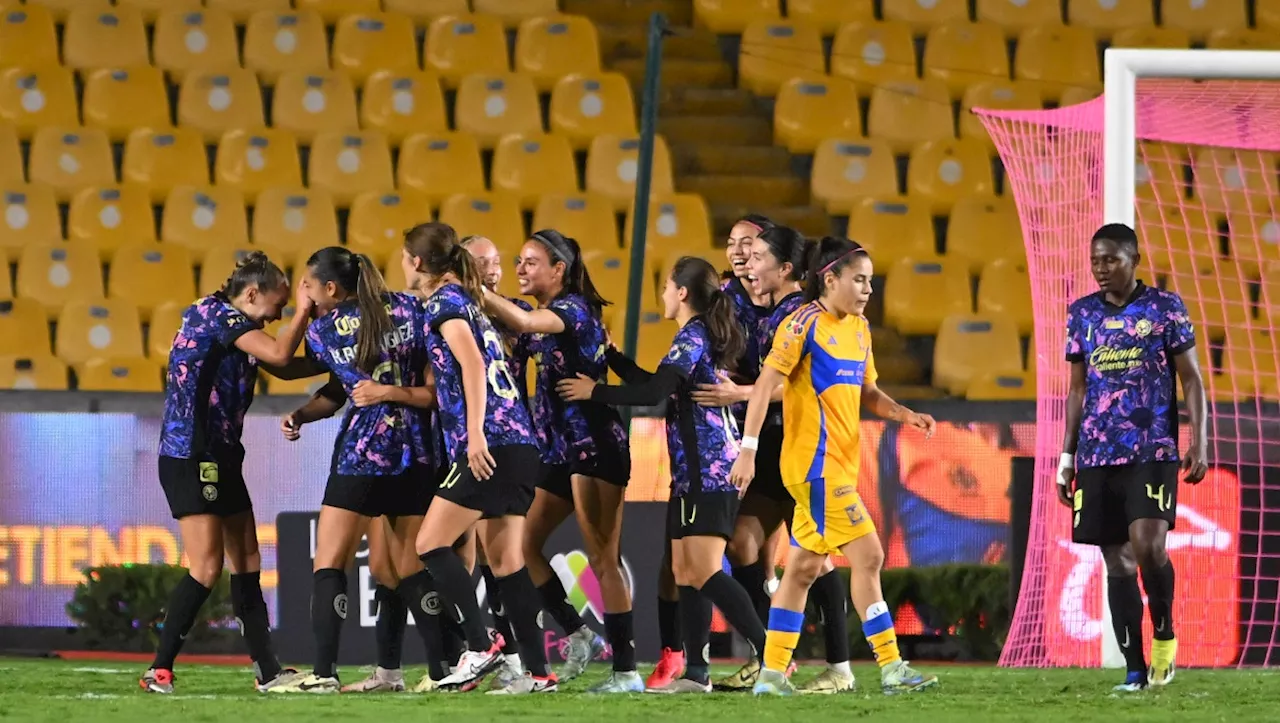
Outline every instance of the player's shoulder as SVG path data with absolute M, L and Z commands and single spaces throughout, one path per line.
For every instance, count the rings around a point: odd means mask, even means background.
M 1076 315 L 1090 312 L 1101 308 L 1102 300 L 1100 292 L 1095 292 L 1078 298 L 1068 305 L 1068 315 Z
M 802 304 L 784 317 L 779 324 L 779 328 L 796 337 L 805 334 L 819 320 L 822 310 L 821 305 L 816 301 Z
M 516 297 L 505 297 L 510 302 L 519 308 L 527 312 L 533 310 L 533 306 L 528 302 L 523 299 Z
M 1179 294 L 1173 291 L 1168 290 L 1153 286 L 1148 286 L 1147 291 L 1152 305 L 1163 309 L 1176 310 L 1180 310 L 1185 309 L 1185 303 Z

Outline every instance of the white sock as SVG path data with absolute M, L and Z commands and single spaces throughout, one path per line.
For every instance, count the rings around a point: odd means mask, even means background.
M 518 653 L 514 653 L 512 654 L 504 655 L 504 660 L 508 666 L 518 670 L 523 671 L 524 669 L 522 662 Z
M 887 605 L 884 601 L 873 603 L 873 604 L 867 608 L 864 621 L 869 621 L 882 614 L 888 613 L 889 609 Z
M 837 663 L 829 663 L 828 668 L 840 674 L 845 677 L 853 677 L 849 661 Z

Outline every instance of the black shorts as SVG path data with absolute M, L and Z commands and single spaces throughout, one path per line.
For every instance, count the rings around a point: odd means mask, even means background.
M 252 510 L 252 505 L 242 472 L 242 459 L 238 456 L 217 461 L 179 458 L 160 456 L 158 462 L 158 475 L 173 517 L 179 519 L 194 515 L 213 515 L 219 517 L 228 517 Z
M 780 424 L 764 427 L 759 435 L 755 476 L 747 489 L 746 497 L 761 497 L 783 505 L 794 506 L 794 500 L 783 484 L 780 468 L 780 462 L 782 450 L 783 430 Z
M 1171 530 L 1175 526 L 1178 479 L 1178 464 L 1174 462 L 1156 462 L 1081 469 L 1077 471 L 1073 501 L 1073 542 L 1101 546 L 1119 545 L 1129 541 L 1129 524 L 1138 519 L 1161 519 L 1167 521 Z
M 599 479 L 615 486 L 626 487 L 629 483 L 631 471 L 631 462 L 628 450 L 623 449 L 597 456 L 585 461 L 554 465 L 543 464 L 537 487 L 570 502 L 574 500 L 571 479 L 573 475 L 580 475 Z
M 668 539 L 678 540 L 690 537 L 708 536 L 721 537 L 727 541 L 731 539 L 740 502 L 737 491 L 731 492 L 703 492 L 670 498 L 667 508 L 666 529 Z
M 468 509 L 479 511 L 487 519 L 513 515 L 526 516 L 532 501 L 534 487 L 540 471 L 539 451 L 534 445 L 516 444 L 489 448 L 495 463 L 494 474 L 487 480 L 477 480 L 463 455 L 455 462 L 436 492 L 436 496 Z
M 438 478 L 432 468 L 415 465 L 405 472 L 395 475 L 342 475 L 331 472 L 326 486 L 322 504 L 328 506 L 351 511 L 369 517 L 424 516 L 433 496 Z

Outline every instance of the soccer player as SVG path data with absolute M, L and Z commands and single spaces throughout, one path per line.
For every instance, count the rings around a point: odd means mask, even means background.
M 1091 240 L 1091 269 L 1100 291 L 1077 300 L 1068 309 L 1066 359 L 1071 365 L 1065 435 L 1059 470 L 1059 500 L 1073 510 L 1073 541 L 1101 547 L 1108 575 L 1108 601 L 1116 638 L 1126 658 L 1127 677 L 1116 691 L 1135 691 L 1173 681 L 1177 646 L 1173 628 L 1174 570 L 1166 550 L 1166 535 L 1175 526 L 1179 465 L 1188 483 L 1198 484 L 1206 475 L 1207 410 L 1193 327 L 1179 295 L 1143 284 L 1135 275 L 1140 258 L 1135 230 L 1122 224 L 1104 224 Z M 1179 464 L 1176 378 L 1180 378 L 1192 431 L 1189 449 Z M 1154 631 L 1150 671 L 1145 663 L 1141 623 L 1143 611 L 1137 576 L 1140 569 Z
M 220 291 L 196 301 L 185 312 L 169 356 L 158 467 L 160 481 L 189 559 L 188 573 L 172 591 L 155 659 L 138 683 L 144 691 L 166 694 L 174 691 L 173 664 L 198 613 L 222 575 L 224 558 L 230 561 L 232 606 L 254 665 L 257 689 L 264 692 L 295 679 L 297 671 L 282 669 L 272 648 L 267 611 L 260 584 L 261 560 L 252 506 L 241 468 L 245 452 L 241 439 L 244 417 L 253 399 L 259 363 L 269 365 L 284 375 L 306 329 L 310 301 L 300 289 L 296 301 L 299 311 L 276 339 L 263 330 L 263 325 L 278 318 L 290 297 L 287 277 L 260 251 L 243 257 Z
M 857 493 L 860 446 L 860 407 L 863 403 L 878 416 L 933 432 L 935 420 L 897 404 L 877 387 L 870 331 L 863 313 L 871 292 L 873 269 L 870 257 L 858 243 L 828 236 L 820 241 L 806 266 L 805 304 L 782 322 L 751 395 L 741 453 L 730 475 L 739 488 L 747 488 L 755 477 L 759 439 L 773 391 L 782 384 L 784 434 L 781 455 L 781 480 L 795 501 L 791 551 L 769 617 L 763 667 L 753 688 L 756 694 L 788 695 L 796 691 L 785 676 L 802 626 L 808 590 L 821 573 L 828 555 L 840 550 L 850 562 L 851 595 L 882 676 L 881 687 L 886 694 L 913 691 L 936 685 L 937 677 L 916 672 L 900 657 L 891 615 L 881 593 L 880 576 L 884 555 L 878 535 Z
M 593 401 L 616 405 L 655 406 L 667 400 L 666 427 L 672 477 L 666 532 L 671 544 L 674 577 L 680 588 L 680 609 L 686 670 L 683 677 L 646 691 L 665 694 L 708 693 L 712 690 L 707 656 L 713 603 L 759 654 L 764 644 L 764 627 L 743 587 L 722 570 L 725 546 L 732 533 L 739 501 L 736 487 L 728 479 L 729 467 L 739 451 L 738 427 L 726 406 L 706 407 L 694 403 L 689 394 L 697 383 L 710 383 L 735 364 L 745 344 L 728 295 L 719 288 L 714 266 L 700 258 L 685 256 L 678 260 L 663 289 L 664 316 L 677 322 L 679 329 L 666 356 L 655 372 L 650 374 L 613 350 L 609 352 L 613 370 L 627 369 L 624 386 L 603 385 L 584 375 L 560 381 L 557 387 L 565 401 Z
M 575 513 L 592 570 L 599 581 L 604 602 L 606 634 L 613 652 L 613 671 L 609 678 L 589 690 L 596 693 L 642 692 L 645 683 L 636 672 L 631 597 L 619 558 L 624 495 L 631 468 L 627 435 L 616 409 L 596 402 L 564 402 L 554 389 L 557 382 L 583 374 L 600 381 L 606 373 L 606 331 L 600 314 L 607 303 L 597 291 L 584 264 L 577 241 L 551 229 L 536 232 L 523 247 L 518 270 L 521 292 L 535 298 L 539 308 L 526 312 L 497 294 L 486 292 L 485 307 L 505 328 L 529 336 L 528 347 L 538 367 L 533 413 L 538 445 L 542 453 L 543 471 L 528 518 L 525 539 L 525 559 L 548 612 L 568 635 L 569 647 L 560 679 L 577 678 L 605 646 L 568 601 L 563 585 L 541 552 L 551 533 L 570 515 Z

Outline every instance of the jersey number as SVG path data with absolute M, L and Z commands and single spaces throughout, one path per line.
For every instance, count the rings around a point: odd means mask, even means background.
M 493 361 L 489 363 L 487 371 L 488 382 L 495 394 L 501 398 L 510 400 L 518 398 L 519 392 L 514 379 L 506 363 L 504 349 L 501 339 L 494 329 L 490 328 L 484 330 L 482 335 L 486 350 Z
M 392 361 L 388 360 L 383 362 L 374 369 L 371 375 L 374 381 L 383 384 L 394 386 L 403 386 L 402 381 L 401 371 L 398 365 Z

